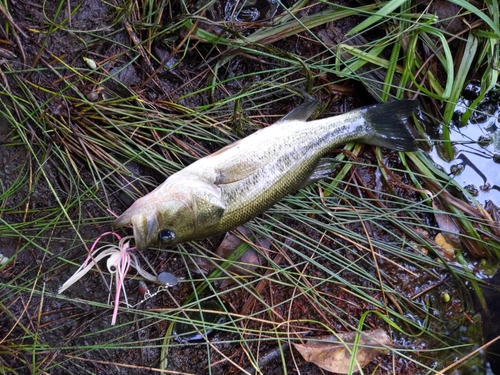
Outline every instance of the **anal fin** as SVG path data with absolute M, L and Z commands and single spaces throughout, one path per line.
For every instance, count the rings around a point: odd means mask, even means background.
M 301 188 L 305 187 L 316 182 L 329 176 L 335 167 L 338 162 L 335 158 L 321 158 L 315 168 L 311 174 L 307 179 L 303 181 L 300 187 Z

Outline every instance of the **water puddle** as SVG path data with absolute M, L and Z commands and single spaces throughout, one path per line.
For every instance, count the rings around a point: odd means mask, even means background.
M 500 92 L 492 91 L 486 96 L 484 101 L 480 103 L 468 122 L 465 126 L 459 126 L 461 117 L 475 98 L 474 94 L 479 92 L 479 86 L 471 82 L 456 106 L 454 120 L 450 125 L 450 139 L 453 143 L 454 157 L 453 161 L 447 161 L 441 154 L 439 148 L 435 147 L 430 153 L 431 159 L 445 171 L 449 176 L 454 178 L 458 183 L 469 191 L 483 206 L 488 199 L 498 206 L 500 202 L 500 122 L 499 118 L 500 112 Z

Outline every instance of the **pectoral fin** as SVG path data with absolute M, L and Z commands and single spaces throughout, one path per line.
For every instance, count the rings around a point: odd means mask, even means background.
M 260 163 L 252 161 L 241 161 L 230 165 L 223 168 L 217 168 L 215 169 L 217 176 L 215 182 L 216 185 L 220 185 L 232 183 L 242 180 L 246 178 L 252 174 L 261 167 Z
M 314 170 L 311 174 L 307 179 L 303 181 L 302 185 L 299 187 L 301 188 L 305 187 L 318 181 L 329 176 L 335 167 L 338 162 L 336 159 L 330 158 L 321 158 L 318 163 Z

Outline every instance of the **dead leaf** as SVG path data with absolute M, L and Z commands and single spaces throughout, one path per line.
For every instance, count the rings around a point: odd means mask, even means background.
M 252 275 L 256 268 L 262 264 L 262 258 L 256 249 L 252 247 L 250 247 L 227 271 L 242 275 Z M 228 232 L 225 236 L 222 242 L 217 249 L 215 253 L 225 260 L 243 241 L 239 237 L 231 232 Z M 269 249 L 271 245 L 270 241 L 266 239 L 256 239 L 255 244 L 263 248 Z M 243 236 L 248 237 L 251 235 L 251 231 L 243 226 L 236 228 Z
M 304 344 L 293 344 L 306 361 L 313 363 L 325 370 L 337 373 L 348 373 L 351 360 L 351 354 L 357 332 L 350 332 L 348 333 L 340 333 L 337 335 L 318 337 L 308 341 Z M 387 354 L 392 343 L 386 332 L 382 329 L 375 329 L 377 330 L 366 331 L 362 333 L 359 341 L 359 345 L 356 352 L 356 359 L 354 367 L 354 371 L 358 371 L 369 363 L 375 356 Z
M 435 242 L 438 246 L 435 250 L 439 252 L 445 259 L 449 261 L 453 261 L 455 258 L 455 249 L 454 245 L 447 242 L 446 238 L 442 233 L 438 233 L 435 238 L 434 240 Z
M 446 242 L 450 244 L 455 248 L 460 248 L 460 231 L 452 215 L 448 213 L 446 213 L 444 207 L 438 199 L 433 199 L 432 204 L 434 212 L 434 215 L 439 227 L 443 231 L 442 234 Z
M 228 272 L 243 276 L 250 276 L 254 275 L 255 271 L 263 262 L 262 256 L 260 254 L 253 246 L 257 246 L 261 249 L 269 249 L 271 246 L 271 242 L 265 238 L 257 238 L 252 244 L 252 246 L 233 263 L 227 270 Z M 241 236 L 250 237 L 251 231 L 244 226 L 240 226 L 236 230 L 241 234 L 237 235 L 232 232 L 227 232 L 223 240 L 215 252 L 221 259 L 225 259 L 231 254 L 244 242 L 241 238 Z M 210 262 L 202 258 L 197 258 L 196 261 L 198 268 L 207 273 L 215 266 Z M 231 279 L 226 279 L 221 281 L 218 285 L 219 288 L 224 288 L 229 286 L 235 282 Z

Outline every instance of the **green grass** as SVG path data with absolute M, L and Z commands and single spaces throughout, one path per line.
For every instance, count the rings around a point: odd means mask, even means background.
M 499 258 L 498 230 L 492 227 L 490 215 L 466 190 L 436 168 L 423 152 L 434 143 L 442 143 L 446 157 L 454 158 L 449 127 L 460 93 L 473 76 L 481 79 L 481 92 L 460 121 L 465 122 L 498 80 L 498 3 L 487 0 L 479 11 L 466 1 L 451 1 L 460 7 L 457 17 L 469 21 L 457 34 L 442 29 L 444 20 L 411 2 L 395 1 L 347 7 L 325 2 L 310 4 L 300 1 L 286 8 L 272 22 L 240 24 L 213 19 L 212 3 L 191 5 L 182 2 L 142 1 L 117 5 L 102 3 L 106 19 L 85 28 L 77 17 L 85 10 L 83 2 L 74 8 L 62 1 L 33 10 L 44 16 L 41 21 L 20 16 L 10 3 L 1 2 L 5 33 L 18 58 L 7 58 L 2 64 L 0 113 L 6 129 L 1 147 L 5 149 L 5 175 L 0 182 L 0 243 L 10 260 L 0 267 L 0 373 L 92 373 L 100 370 L 138 372 L 151 368 L 156 371 L 219 373 L 256 366 L 270 349 L 308 336 L 381 327 L 391 332 L 396 345 L 384 363 L 406 373 L 436 373 L 473 350 L 474 344 L 461 342 L 460 327 L 474 326 L 466 317 L 474 315 L 469 284 L 481 296 L 477 274 L 489 272 Z M 100 233 L 109 230 L 113 212 L 121 213 L 132 200 L 153 189 L 163 179 L 192 162 L 272 122 L 310 95 L 322 100 L 316 116 L 333 115 L 354 91 L 358 103 L 417 97 L 426 116 L 415 116 L 414 127 L 424 151 L 398 156 L 355 144 L 335 153 L 339 163 L 331 177 L 290 196 L 248 225 L 253 234 L 225 263 L 215 262 L 216 239 L 180 245 L 174 250 L 148 251 L 145 256 L 153 266 L 186 278 L 179 285 L 155 296 L 135 309 L 121 307 L 117 326 L 111 327 L 105 266 L 79 281 L 80 285 L 59 296 L 56 291 L 85 258 L 88 247 Z M 175 322 L 194 323 L 193 328 L 215 324 L 190 321 L 188 311 L 199 311 L 208 298 L 216 298 L 225 310 L 226 323 L 216 325 L 215 339 L 187 345 L 176 342 L 171 335 Z M 257 237 L 270 238 L 272 245 L 254 275 L 244 278 L 226 271 Z M 438 251 L 434 239 L 439 231 L 457 237 L 461 249 L 451 261 Z M 274 360 L 285 374 L 297 368 L 315 369 L 291 349 Z M 349 23 L 355 28 L 332 39 L 318 32 L 332 23 L 338 27 Z M 197 271 L 197 256 L 214 263 L 215 270 L 206 275 Z M 127 283 L 130 300 L 140 300 L 132 272 Z M 441 139 L 428 140 L 424 125 L 438 128 Z M 226 290 L 219 290 L 213 282 L 221 279 L 234 281 Z M 156 44 L 168 51 L 162 59 L 153 52 Z M 372 363 L 365 373 L 388 373 Z M 38 44 L 18 43 L 22 32 Z M 201 363 L 189 368 L 181 359 L 194 358 Z M 452 294 L 450 303 L 443 302 L 442 293 Z M 444 226 L 447 218 L 455 223 L 454 230 Z M 172 58 L 176 59 L 168 70 L 161 67 Z M 88 66 L 83 57 L 94 60 L 96 67 Z

